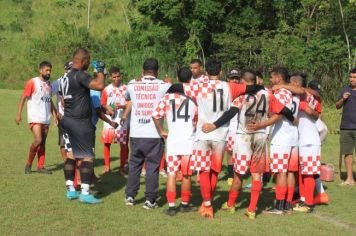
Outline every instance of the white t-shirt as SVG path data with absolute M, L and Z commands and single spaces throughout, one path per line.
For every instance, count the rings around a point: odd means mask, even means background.
M 60 90 L 60 86 L 61 80 L 63 77 L 63 76 L 67 76 L 66 75 L 65 73 L 64 75 L 52 83 L 52 98 L 55 94 L 56 96 L 56 104 L 57 112 L 61 114 L 63 117 L 64 113 L 64 108 L 61 101 L 62 98 Z
M 321 145 L 321 143 L 317 125 L 316 124 L 316 120 L 312 118 L 308 115 L 302 110 L 300 110 L 298 115 L 299 119 L 298 127 L 299 137 L 299 146 L 316 145 Z M 315 109 L 317 102 L 315 98 L 310 94 L 307 93 L 305 98 L 300 102 L 306 102 L 310 108 Z
M 225 111 L 229 109 L 230 105 L 230 93 L 229 86 L 226 82 L 218 80 L 211 80 L 207 77 L 203 77 L 205 78 L 190 81 L 190 84 L 184 84 L 184 90 L 186 95 L 191 97 L 197 101 L 198 107 L 198 119 L 196 135 L 196 140 L 226 141 L 227 131 L 228 133 L 229 123 L 209 133 L 204 133 L 202 130 L 202 125 L 205 123 L 212 123 L 216 121 Z
M 52 90 L 51 86 L 50 81 L 42 81 L 39 77 L 35 77 L 28 81 L 25 87 L 23 95 L 28 97 L 27 106 L 27 113 L 28 123 L 33 123 L 50 124 L 51 110 L 51 100 Z
M 115 104 L 124 105 L 126 105 L 126 101 L 125 97 L 127 89 L 126 85 L 122 84 L 118 87 L 114 87 L 111 83 L 102 91 L 101 102 L 102 105 L 115 106 Z M 115 115 L 112 117 L 108 115 L 106 115 L 109 120 L 112 120 L 119 124 L 122 116 L 124 112 L 124 109 L 119 109 L 115 111 Z M 112 126 L 106 122 L 105 121 L 103 127 L 104 129 L 108 128 L 112 128 Z M 118 128 L 119 129 L 123 128 L 125 129 L 127 128 L 127 124 L 125 122 L 124 127 L 120 127 L 120 124 Z
M 137 138 L 160 138 L 160 137 L 152 120 L 152 116 L 153 112 L 160 100 L 164 95 L 171 85 L 152 76 L 145 76 L 140 80 L 131 80 L 127 86 L 126 99 L 131 100 L 132 104 L 131 116 L 130 125 L 130 137 Z
M 197 114 L 197 106 L 195 102 L 190 98 L 184 95 L 178 94 L 167 94 L 163 96 L 156 108 L 152 116 L 156 119 L 160 119 L 166 117 L 169 132 L 167 139 L 167 156 L 178 155 L 191 155 L 192 153 L 193 146 L 195 135 L 194 119 Z
M 298 146 L 298 131 L 297 126 L 294 125 L 288 120 L 283 116 L 282 119 L 275 124 L 272 131 L 271 144 L 281 146 Z M 293 96 L 289 90 L 283 89 L 276 90 L 274 95 L 278 101 L 288 108 L 292 110 L 294 116 L 298 116 L 299 102 L 299 96 Z

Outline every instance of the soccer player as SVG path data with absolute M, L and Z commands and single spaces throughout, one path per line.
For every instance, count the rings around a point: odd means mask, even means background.
M 264 211 L 264 213 L 275 214 L 281 215 L 285 212 L 291 213 L 292 209 L 292 200 L 295 188 L 295 174 L 298 170 L 298 129 L 293 123 L 283 118 L 275 124 L 273 130 L 272 129 L 270 152 L 271 159 L 270 168 L 272 173 L 276 173 L 277 177 L 275 190 L 276 196 L 276 204 L 274 208 Z M 285 106 L 292 110 L 295 116 L 297 116 L 299 104 L 299 99 L 297 96 L 293 96 L 292 92 L 284 88 L 280 88 L 274 91 L 274 96 Z M 284 85 L 289 83 L 289 75 L 287 69 L 283 67 L 274 67 L 270 73 L 271 77 L 270 81 L 274 85 Z
M 119 123 L 122 116 L 126 107 L 126 103 L 125 96 L 127 88 L 125 84 L 122 83 L 121 78 L 121 73 L 119 67 L 111 67 L 109 71 L 110 78 L 112 83 L 103 90 L 101 99 L 101 103 L 108 113 L 107 118 L 116 122 Z M 105 161 L 104 173 L 110 172 L 110 149 L 111 143 L 120 143 L 120 174 L 126 174 L 124 167 L 127 161 L 128 155 L 128 142 L 127 138 L 128 122 L 126 122 L 121 126 L 115 129 L 108 123 L 104 122 L 102 133 L 101 140 L 104 144 L 104 163 Z
M 188 212 L 196 209 L 189 205 L 191 190 L 191 176 L 192 172 L 189 165 L 195 136 L 195 127 L 194 122 L 197 110 L 197 105 L 192 99 L 183 94 L 176 93 L 166 94 L 160 101 L 152 116 L 158 132 L 162 138 L 167 138 L 167 155 L 166 159 L 168 176 L 167 179 L 167 188 L 166 195 L 169 207 L 165 212 L 167 215 L 174 216 L 179 211 L 175 206 L 176 198 L 176 175 L 180 170 L 183 176 L 181 190 L 181 204 L 179 208 L 180 212 Z M 189 83 L 192 74 L 188 67 L 183 67 L 177 71 L 178 82 L 183 83 Z M 166 132 L 162 127 L 159 119 L 166 117 L 169 133 Z
M 228 202 L 223 205 L 223 210 L 235 212 L 235 203 L 241 189 L 244 175 L 246 174 L 249 168 L 252 175 L 252 181 L 250 205 L 245 214 L 251 219 L 255 219 L 257 213 L 255 213 L 260 191 L 262 187 L 261 178 L 266 169 L 266 152 L 267 134 L 266 127 L 273 124 L 279 120 L 279 115 L 275 115 L 267 120 L 268 112 L 279 113 L 287 111 L 283 105 L 269 92 L 265 90 L 261 90 L 255 94 L 252 93 L 240 96 L 234 100 L 229 111 L 225 113 L 216 121 L 212 124 L 207 123 L 203 125 L 203 132 L 210 132 L 220 127 L 230 119 L 234 114 L 238 114 L 238 123 L 236 139 L 233 149 L 234 170 L 235 172 L 233 182 L 229 192 L 229 197 Z M 253 71 L 247 70 L 242 73 L 241 83 L 251 85 L 256 83 L 256 76 Z M 289 117 L 293 120 L 292 112 L 289 110 Z
M 200 59 L 193 59 L 190 63 L 190 69 L 192 73 L 192 79 L 201 79 L 205 77 L 204 73 L 203 72 L 203 68 L 202 63 Z
M 299 160 L 300 164 L 299 175 L 299 189 L 302 201 L 295 207 L 293 209 L 300 212 L 312 212 L 314 205 L 314 196 L 315 184 L 314 175 L 320 174 L 320 161 L 321 143 L 318 130 L 316 125 L 316 121 L 319 117 L 319 112 L 314 110 L 317 106 L 318 102 L 311 94 L 307 93 L 301 97 L 298 116 L 299 118 L 298 130 L 299 136 Z M 293 74 L 290 79 L 291 84 L 297 86 L 302 87 L 302 86 L 306 87 L 306 77 L 303 78 L 300 74 Z
M 27 162 L 25 166 L 25 174 L 30 174 L 33 161 L 37 153 L 38 157 L 37 172 L 44 174 L 51 174 L 52 172 L 44 168 L 45 158 L 45 145 L 50 123 L 51 112 L 56 123 L 57 121 L 56 114 L 56 110 L 52 102 L 51 96 L 52 94 L 51 89 L 51 85 L 49 80 L 51 75 L 52 66 L 48 61 L 44 61 L 39 64 L 39 76 L 31 79 L 27 82 L 18 106 L 18 111 L 15 120 L 18 126 L 22 122 L 21 113 L 25 102 L 27 99 L 27 117 L 30 129 L 34 136 L 34 140 L 30 147 Z
M 227 163 L 228 176 L 227 181 L 227 182 L 229 186 L 231 186 L 233 179 L 234 176 L 233 167 L 232 152 L 236 137 L 236 130 L 238 126 L 238 120 L 237 113 L 230 121 L 228 134 L 226 140 Z M 241 71 L 238 69 L 232 69 L 227 76 L 227 81 L 230 82 L 235 83 L 239 83 L 239 82 L 241 75 Z
M 144 161 L 146 164 L 146 187 L 145 196 L 146 200 L 143 207 L 146 209 L 154 209 L 158 207 L 156 201 L 158 193 L 159 179 L 159 167 L 164 147 L 164 143 L 155 126 L 152 119 L 152 115 L 155 108 L 170 86 L 170 84 L 157 79 L 159 66 L 158 61 L 154 58 L 147 58 L 143 65 L 143 77 L 139 80 L 133 80 L 128 83 L 126 97 L 127 103 L 127 107 L 120 121 L 121 125 L 127 120 L 129 112 L 131 112 L 130 125 L 130 149 L 129 172 L 126 190 L 126 197 L 125 201 L 127 206 L 132 206 L 136 204 L 135 199 L 140 186 L 140 175 Z
M 66 182 L 67 192 L 66 197 L 71 200 L 79 198 L 81 202 L 92 204 L 102 203 L 102 201 L 96 198 L 89 192 L 93 171 L 93 161 L 95 157 L 94 150 L 95 128 L 92 123 L 92 107 L 90 97 L 90 89 L 97 90 L 102 90 L 105 86 L 105 77 L 104 72 L 105 64 L 102 62 L 98 62 L 94 65 L 97 72 L 96 78 L 91 78 L 86 72 L 90 64 L 90 54 L 85 48 L 78 48 L 73 55 L 73 65 L 71 70 L 63 80 L 63 85 L 61 89 L 64 100 L 64 113 L 61 122 L 65 139 L 65 146 L 68 151 L 66 160 L 64 164 L 64 174 Z M 74 175 L 76 162 L 79 158 L 82 162 L 80 166 L 81 186 L 81 193 L 77 192 L 74 187 Z

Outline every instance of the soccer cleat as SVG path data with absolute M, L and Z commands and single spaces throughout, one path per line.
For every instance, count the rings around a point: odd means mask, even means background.
M 202 211 L 201 216 L 209 219 L 213 219 L 214 217 L 213 207 L 211 206 L 204 206 L 204 210 Z
M 246 216 L 251 220 L 255 220 L 256 218 L 256 212 L 251 212 L 247 210 L 246 209 L 245 216 Z
M 78 199 L 80 194 L 78 191 L 67 191 L 66 195 L 67 199 L 71 200 Z
M 125 198 L 125 202 L 126 206 L 132 206 L 136 205 L 136 202 L 134 198 L 129 196 Z
M 293 209 L 293 211 L 305 213 L 309 213 L 313 212 L 314 209 L 313 206 L 309 206 L 307 205 L 303 202 L 300 202 L 302 203 L 296 205 Z
M 179 208 L 179 212 L 184 213 L 190 212 L 194 212 L 198 211 L 198 208 L 189 204 L 180 204 Z
M 226 181 L 228 186 L 231 186 L 233 182 L 233 178 L 228 178 L 227 181 Z
M 148 200 L 146 200 L 143 206 L 143 208 L 148 210 L 153 209 L 159 208 L 158 207 L 158 206 L 156 202 L 152 203 Z
M 37 168 L 37 172 L 39 173 L 46 174 L 52 174 L 52 172 L 51 171 L 46 169 L 47 168 L 41 167 L 43 168 Z
M 142 169 L 140 176 L 143 177 L 147 176 L 146 175 L 146 170 L 144 169 Z
M 288 214 L 292 214 L 293 212 L 293 207 L 292 202 L 290 202 L 286 201 L 285 204 L 284 209 L 284 213 Z
M 283 215 L 284 213 L 284 211 L 276 208 L 270 208 L 272 209 L 264 210 L 263 213 L 273 215 Z
M 94 197 L 93 195 L 89 194 L 80 194 L 79 197 L 79 201 L 84 203 L 91 204 L 98 204 L 103 202 L 103 201 Z
M 25 167 L 25 174 L 31 174 L 32 170 L 31 172 L 31 165 L 26 164 Z
M 159 175 L 160 175 L 165 178 L 167 178 L 167 174 L 165 170 L 163 168 L 160 172 L 159 170 Z
M 314 198 L 314 205 L 321 204 L 328 204 L 329 202 L 329 198 L 327 194 L 325 193 L 327 192 L 325 192 L 317 194 Z
M 235 213 L 236 209 L 235 210 L 235 206 L 230 206 L 232 207 L 228 206 L 227 202 L 225 202 L 222 207 L 221 210 L 232 213 Z
M 164 210 L 164 212 L 165 214 L 171 216 L 175 216 L 176 215 L 178 211 L 176 207 L 170 207 Z

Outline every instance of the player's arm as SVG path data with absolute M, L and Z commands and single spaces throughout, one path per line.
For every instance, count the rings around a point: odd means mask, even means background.
M 58 115 L 57 117 L 58 113 L 57 110 L 52 100 L 53 99 L 50 99 L 51 105 L 51 111 L 52 115 L 55 125 L 58 125 Z
M 168 136 L 168 132 L 165 131 L 162 126 L 161 123 L 160 119 L 164 119 L 162 118 L 158 119 L 154 117 L 152 117 L 152 119 L 154 123 L 157 130 L 157 131 L 162 138 L 166 139 Z
M 229 85 L 231 98 L 233 100 L 238 97 L 244 94 L 249 93 L 255 93 L 265 88 L 263 87 L 265 86 L 255 84 L 253 85 L 238 84 L 231 82 L 229 82 L 228 85 Z
M 237 114 L 239 110 L 237 107 L 231 106 L 229 110 L 224 112 L 214 123 L 207 123 L 203 124 L 202 129 L 203 132 L 206 133 L 212 132 L 214 130 L 220 127 L 228 122 Z
M 19 101 L 17 114 L 15 120 L 16 124 L 18 125 L 20 124 L 22 120 L 21 115 L 26 98 L 27 100 L 27 95 L 26 97 L 23 93 L 20 98 L 20 101 Z
M 293 85 L 287 84 L 281 84 L 277 85 L 274 85 L 272 88 L 273 91 L 278 90 L 282 88 L 289 90 L 291 92 L 296 95 L 304 95 L 305 93 L 305 89 L 302 87 L 298 87 Z
M 105 114 L 104 109 L 103 111 L 102 107 L 99 107 L 95 108 L 95 111 L 98 117 L 105 122 L 109 124 L 115 129 L 117 128 L 119 124 L 109 119 Z
M 94 61 L 93 60 L 92 65 L 97 72 L 97 74 L 96 78 L 94 78 L 90 79 L 90 82 L 88 87 L 91 89 L 99 91 L 103 90 L 105 87 L 105 77 L 104 73 L 105 67 L 105 63 L 101 61 Z
M 315 90 L 314 90 L 310 88 L 304 88 L 306 93 L 308 93 L 314 96 L 315 98 L 320 99 L 321 98 L 320 93 Z
M 126 109 L 124 110 L 124 114 L 122 116 L 120 121 L 120 125 L 124 125 L 124 124 L 126 121 L 127 120 L 132 108 L 132 103 L 130 99 L 128 102 L 127 100 Z
M 247 130 L 251 131 L 255 131 L 272 125 L 278 122 L 282 117 L 282 115 L 277 114 L 273 114 L 270 118 L 266 120 L 259 123 L 251 123 L 247 124 Z
M 319 118 L 320 114 L 316 111 L 310 107 L 309 106 L 307 102 L 305 101 L 301 101 L 299 105 L 299 109 L 304 112 L 312 118 L 316 120 Z
M 350 92 L 344 92 L 339 96 L 339 100 L 336 102 L 335 107 L 336 105 L 336 109 L 338 109 L 342 108 L 345 102 L 347 101 L 351 94 Z

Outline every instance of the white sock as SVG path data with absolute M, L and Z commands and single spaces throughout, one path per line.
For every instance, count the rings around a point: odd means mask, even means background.
M 175 203 L 168 203 L 169 207 L 175 207 Z
M 182 200 L 181 204 L 184 205 L 188 205 L 188 202 L 183 202 Z
M 86 195 L 88 195 L 89 194 L 89 190 L 90 186 L 89 184 L 83 184 L 82 182 L 81 187 L 81 194 Z
M 324 188 L 320 179 L 320 177 L 316 179 L 315 180 L 315 187 L 317 192 L 319 193 L 323 193 L 325 192 Z
M 300 197 L 300 200 L 303 202 L 305 202 L 305 197 Z
M 211 206 L 211 201 L 204 201 L 204 205 L 207 207 Z
M 74 184 L 75 183 L 71 180 L 66 180 L 66 184 L 65 182 L 68 191 L 75 191 Z

